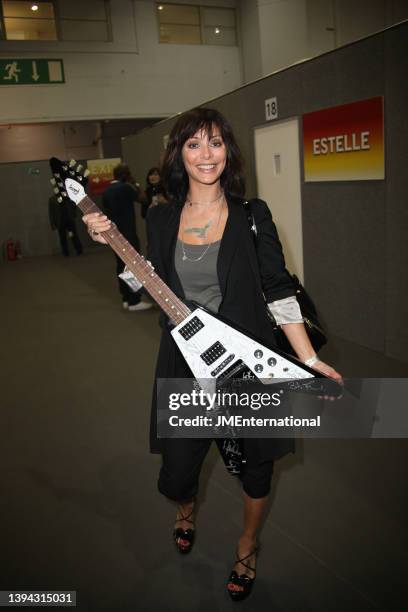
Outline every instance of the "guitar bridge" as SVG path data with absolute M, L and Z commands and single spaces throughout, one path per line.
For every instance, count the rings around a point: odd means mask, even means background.
M 217 387 L 220 387 L 224 385 L 231 379 L 238 378 L 236 379 L 254 380 L 255 378 L 251 371 L 244 362 L 240 359 L 231 364 L 231 366 L 221 373 L 217 380 Z

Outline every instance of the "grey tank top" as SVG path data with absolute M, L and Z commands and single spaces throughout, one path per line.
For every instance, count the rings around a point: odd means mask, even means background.
M 183 253 L 181 241 L 178 238 L 175 253 L 175 267 L 181 283 L 186 299 L 191 300 L 207 308 L 213 312 L 217 312 L 221 302 L 222 296 L 218 280 L 217 269 L 217 260 L 221 240 L 212 243 L 204 257 L 199 261 L 195 261 L 183 260 Z M 207 245 L 196 245 L 184 244 L 184 249 L 188 258 L 193 259 L 197 259 L 202 254 Z

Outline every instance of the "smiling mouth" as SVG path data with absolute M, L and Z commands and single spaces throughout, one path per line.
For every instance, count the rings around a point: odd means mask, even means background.
M 216 164 L 200 164 L 202 165 L 198 165 L 197 168 L 202 171 L 210 171 L 216 168 Z

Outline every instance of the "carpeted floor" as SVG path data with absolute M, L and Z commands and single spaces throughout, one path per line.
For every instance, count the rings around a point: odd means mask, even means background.
M 170 538 L 175 508 L 156 492 L 156 481 L 160 458 L 148 453 L 148 427 L 151 387 L 159 337 L 158 310 L 134 314 L 122 311 L 116 287 L 112 254 L 98 249 L 81 257 L 65 259 L 57 256 L 31 259 L 0 266 L 1 364 L 1 561 L 0 590 L 76 590 L 79 611 L 182 611 L 213 612 L 234 609 L 257 611 L 290 611 L 399 610 L 406 603 L 407 535 L 407 472 L 408 446 L 404 440 L 300 440 L 297 454 L 278 462 L 269 511 L 262 534 L 257 579 L 251 599 L 239 604 L 231 602 L 223 588 L 233 560 L 241 519 L 240 491 L 237 482 L 227 474 L 213 448 L 202 473 L 196 544 L 190 556 L 179 556 Z M 372 376 L 408 376 L 408 366 L 394 362 L 334 338 L 325 357 L 346 374 L 363 362 Z

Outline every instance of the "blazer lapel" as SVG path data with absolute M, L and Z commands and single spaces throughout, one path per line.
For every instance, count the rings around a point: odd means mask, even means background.
M 219 250 L 217 262 L 217 270 L 220 287 L 222 295 L 224 296 L 226 291 L 228 276 L 230 270 L 232 259 L 239 243 L 240 211 L 240 207 L 237 201 L 231 197 L 227 197 L 228 211 L 228 217 L 222 238 Z
M 162 232 L 162 252 L 163 254 L 165 267 L 167 271 L 167 283 L 177 296 L 185 300 L 185 295 L 178 275 L 175 266 L 175 252 L 182 207 L 179 205 L 174 205 L 174 213 L 169 220 L 167 225 Z

